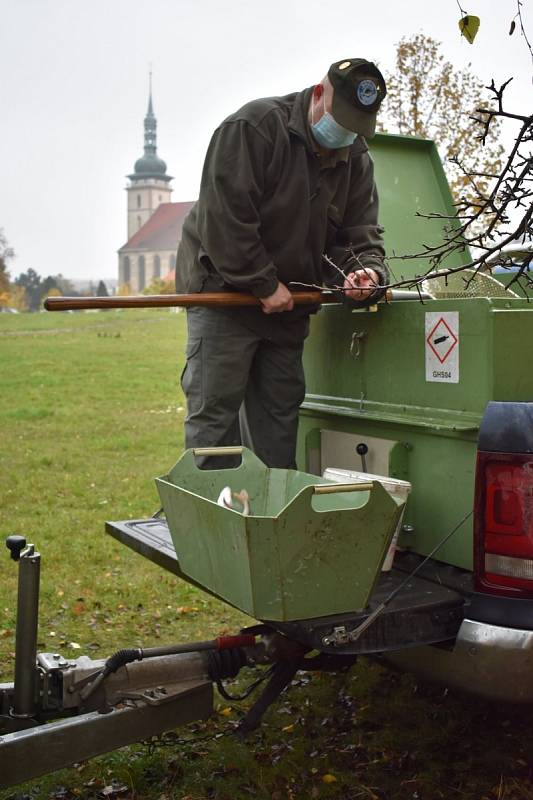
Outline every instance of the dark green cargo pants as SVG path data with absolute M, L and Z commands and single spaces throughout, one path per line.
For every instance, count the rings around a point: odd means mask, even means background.
M 185 366 L 180 381 L 187 400 L 187 416 L 185 422 L 185 444 L 187 448 L 244 445 L 250 448 L 270 467 L 294 468 L 299 408 L 305 395 L 302 354 L 307 322 L 294 326 L 295 340 L 276 341 L 265 336 L 259 325 L 244 325 L 238 316 L 212 309 L 195 308 L 188 311 L 188 340 Z M 207 469 L 235 467 L 239 460 L 232 457 L 204 458 L 200 467 Z

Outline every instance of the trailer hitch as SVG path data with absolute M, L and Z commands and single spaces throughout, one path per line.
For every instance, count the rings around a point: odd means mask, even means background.
M 137 741 L 148 739 L 187 723 L 207 718 L 213 712 L 213 683 L 222 695 L 232 701 L 243 699 L 265 681 L 266 686 L 234 732 L 241 737 L 257 728 L 265 712 L 292 680 L 297 670 L 338 668 L 352 664 L 355 657 L 341 655 L 306 658 L 308 648 L 265 624 L 242 630 L 239 634 L 205 641 L 121 650 L 106 660 L 95 660 L 83 655 L 74 660 L 65 659 L 58 653 L 36 653 L 37 641 L 40 554 L 21 536 L 11 536 L 6 543 L 12 558 L 19 563 L 15 672 L 15 684 L 0 684 L 0 788 L 4 788 Z M 228 693 L 222 682 L 237 676 L 243 666 L 268 666 L 237 698 Z
M 87 700 L 101 685 L 108 677 L 122 667 L 135 661 L 151 658 L 188 653 L 207 651 L 219 651 L 238 650 L 245 647 L 253 647 L 255 643 L 255 636 L 250 634 L 243 634 L 235 636 L 222 636 L 212 640 L 157 647 L 124 649 L 118 651 L 108 658 L 103 669 L 98 672 L 94 678 L 81 689 L 80 696 L 82 700 Z M 237 669 L 236 675 L 240 666 L 244 666 L 247 658 L 243 657 Z M 234 674 L 221 676 L 223 677 L 234 677 Z
M 207 718 L 213 712 L 213 682 L 223 690 L 222 680 L 235 677 L 243 666 L 272 663 L 272 657 L 253 631 L 244 631 L 235 636 L 222 636 L 212 640 L 118 651 L 108 659 L 95 661 L 83 655 L 74 660 L 64 658 L 58 653 L 37 653 L 37 644 L 40 555 L 22 536 L 11 536 L 5 541 L 12 559 L 19 564 L 16 634 L 15 683 L 0 684 L 0 790 L 7 787 L 134 742 L 152 737 L 187 723 Z M 248 690 L 271 677 L 269 669 Z

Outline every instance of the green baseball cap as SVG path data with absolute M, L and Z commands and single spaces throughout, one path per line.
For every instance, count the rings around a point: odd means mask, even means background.
M 382 74 L 374 63 L 360 58 L 341 60 L 331 65 L 328 71 L 328 76 L 333 88 L 332 115 L 338 123 L 347 129 L 369 138 L 373 137 L 375 132 L 377 112 L 386 94 L 386 85 Z

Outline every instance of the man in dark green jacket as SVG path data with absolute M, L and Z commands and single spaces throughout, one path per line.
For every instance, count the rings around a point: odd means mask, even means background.
M 199 198 L 185 221 L 177 257 L 176 284 L 178 292 L 244 291 L 254 293 L 262 305 L 253 308 L 213 309 L 194 308 L 188 311 L 188 344 L 182 382 L 188 408 L 185 430 L 186 447 L 223 446 L 247 443 L 268 466 L 294 469 L 298 413 L 305 391 L 302 358 L 303 344 L 315 306 L 294 306 L 291 291 L 311 285 L 340 287 L 347 304 L 365 305 L 378 299 L 388 278 L 378 213 L 378 199 L 373 176 L 373 166 L 364 137 L 373 137 L 377 112 L 386 92 L 385 81 L 374 63 L 359 59 L 346 59 L 331 65 L 327 76 L 315 86 L 298 93 L 252 101 L 224 121 L 214 133 L 205 160 Z M 232 466 L 232 458 L 204 459 L 203 468 Z

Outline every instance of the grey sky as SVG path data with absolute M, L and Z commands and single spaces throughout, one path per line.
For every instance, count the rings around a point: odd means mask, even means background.
M 508 95 L 510 108 L 530 112 L 532 96 L 531 59 L 518 31 L 508 37 L 509 22 L 516 12 L 516 0 L 461 0 L 466 12 L 482 17 L 480 31 L 473 46 L 459 36 L 457 24 L 460 15 L 456 0 L 374 0 L 367 2 L 332 3 L 321 0 L 172 0 L 91 0 L 0 0 L 0 92 L 1 124 L 0 225 L 18 256 L 10 268 L 14 275 L 31 267 L 44 276 L 57 273 L 76 278 L 116 277 L 117 268 L 116 250 L 126 241 L 126 175 L 142 152 L 142 125 L 147 103 L 149 63 L 153 64 L 153 96 L 158 125 L 158 151 L 174 179 L 173 201 L 196 198 L 204 155 L 212 131 L 223 118 L 251 98 L 299 90 L 319 80 L 333 61 L 348 56 L 361 56 L 377 61 L 385 70 L 394 67 L 394 44 L 403 36 L 420 31 L 443 41 L 443 54 L 459 67 L 471 62 L 472 70 L 487 83 L 494 77 L 498 83 L 514 75 Z M 525 0 L 524 13 L 533 39 L 533 9 Z

